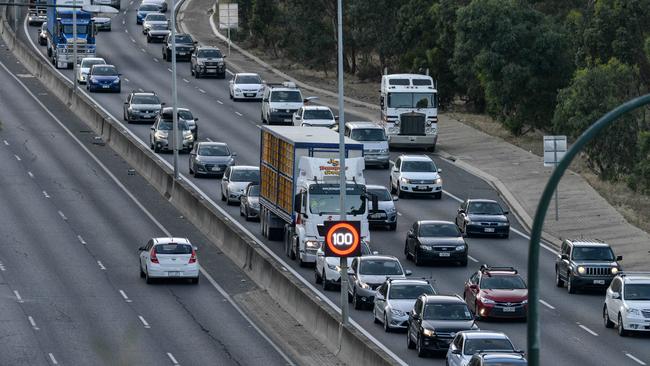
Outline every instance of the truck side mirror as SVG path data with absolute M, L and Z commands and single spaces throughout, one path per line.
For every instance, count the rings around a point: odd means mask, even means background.
M 296 194 L 294 198 L 294 211 L 300 213 L 301 209 L 301 205 L 300 194 Z

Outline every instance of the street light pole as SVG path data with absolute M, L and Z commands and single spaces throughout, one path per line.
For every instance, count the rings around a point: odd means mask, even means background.
M 171 27 L 172 49 L 171 53 L 172 71 L 172 100 L 173 126 L 172 130 L 173 138 L 172 136 L 173 152 L 173 173 L 175 179 L 179 179 L 178 162 L 178 123 L 177 110 L 178 106 L 177 93 L 177 82 L 176 59 L 176 43 L 175 36 L 176 38 L 175 21 L 175 0 L 171 0 L 171 5 L 172 10 L 171 19 Z
M 77 69 L 77 13 L 76 0 L 73 0 L 73 10 L 72 8 L 73 14 L 73 81 L 73 93 L 77 93 L 76 71 Z
M 343 70 L 343 47 L 342 14 L 342 0 L 337 0 L 338 45 L 338 95 L 339 123 L 339 152 L 340 168 L 339 172 L 340 182 L 340 221 L 346 220 L 346 206 L 345 202 L 347 189 L 346 182 L 346 168 L 345 159 L 346 155 L 344 133 L 345 128 L 344 107 Z M 348 293 L 347 258 L 340 257 L 341 297 L 341 322 L 344 326 L 348 324 Z

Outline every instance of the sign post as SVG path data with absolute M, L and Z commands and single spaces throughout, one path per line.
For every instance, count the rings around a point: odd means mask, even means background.
M 563 158 L 567 151 L 567 137 L 563 135 L 558 136 L 544 136 L 544 166 L 557 168 L 560 161 Z M 558 195 L 558 190 L 556 190 L 555 195 L 555 220 L 559 222 Z
M 238 29 L 238 3 L 219 3 L 219 29 L 227 29 L 228 47 L 228 55 L 230 55 L 231 41 L 230 31 L 232 27 L 233 28 Z

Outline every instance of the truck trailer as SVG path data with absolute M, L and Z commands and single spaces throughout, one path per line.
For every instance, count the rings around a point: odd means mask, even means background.
M 261 129 L 260 176 L 260 217 L 262 233 L 267 239 L 284 241 L 285 253 L 292 259 L 298 259 L 301 265 L 315 263 L 317 251 L 323 244 L 323 222 L 340 220 L 340 208 L 339 197 L 340 187 L 339 134 L 329 129 L 321 127 L 265 126 Z M 346 159 L 346 220 L 360 222 L 362 240 L 368 242 L 370 238 L 368 222 L 368 211 L 376 209 L 376 198 L 372 207 L 368 207 L 368 196 L 365 189 L 363 145 L 346 137 L 345 141 Z

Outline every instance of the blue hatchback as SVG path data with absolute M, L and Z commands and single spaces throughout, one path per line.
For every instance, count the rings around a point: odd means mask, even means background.
M 141 4 L 136 13 L 136 23 L 138 24 L 142 24 L 144 19 L 145 18 L 147 14 L 151 13 L 160 12 L 161 9 L 158 5 L 150 3 L 144 3 L 146 4 Z
M 120 75 L 114 65 L 101 65 L 93 65 L 90 70 L 87 79 L 87 90 L 91 92 L 99 91 L 120 92 L 121 90 L 121 84 Z

